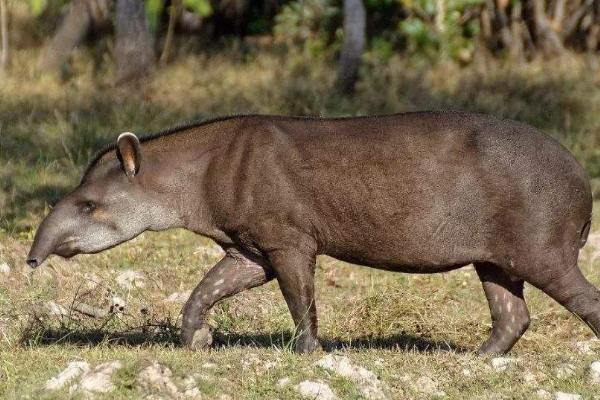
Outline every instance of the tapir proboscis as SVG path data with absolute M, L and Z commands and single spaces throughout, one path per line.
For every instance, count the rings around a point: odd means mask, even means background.
M 600 292 L 585 279 L 578 266 L 578 253 L 586 241 L 591 226 L 592 198 L 589 180 L 583 168 L 568 151 L 549 136 L 523 123 L 488 116 L 461 112 L 417 112 L 392 115 L 349 118 L 288 117 L 252 115 L 227 117 L 181 127 L 140 140 L 134 134 L 126 132 L 92 161 L 77 188 L 57 203 L 37 230 L 27 263 L 36 268 L 51 254 L 67 257 L 82 253 L 96 253 L 132 239 L 143 232 L 181 227 L 214 240 L 227 252 L 194 289 L 183 310 L 181 337 L 183 344 L 198 349 L 211 341 L 204 317 L 215 302 L 276 278 L 296 326 L 296 351 L 311 352 L 318 348 L 314 277 L 316 256 L 325 254 L 347 262 L 392 271 L 410 273 L 438 273 L 473 264 L 482 283 L 492 317 L 491 335 L 479 350 L 484 353 L 504 353 L 509 351 L 529 326 L 530 316 L 523 295 L 524 281 L 540 289 L 588 324 L 597 335 L 600 330 Z

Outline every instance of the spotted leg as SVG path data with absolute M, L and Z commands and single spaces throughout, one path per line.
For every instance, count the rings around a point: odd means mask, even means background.
M 320 347 L 317 337 L 317 315 L 315 302 L 314 285 L 315 257 L 292 250 L 278 250 L 269 253 L 269 259 L 295 324 L 296 328 L 296 339 L 295 350 L 300 353 L 311 353 Z
M 207 347 L 212 343 L 212 336 L 204 321 L 206 313 L 218 302 L 223 299 L 248 289 L 261 285 L 272 279 L 272 275 L 269 268 L 263 263 L 257 260 L 253 260 L 234 250 L 228 250 L 227 255 L 210 270 L 194 290 L 183 308 L 183 317 L 181 333 L 181 341 L 185 346 L 196 349 Z
M 481 347 L 478 352 L 482 353 L 501 354 L 508 352 L 520 338 L 529 326 L 530 321 L 528 309 L 523 297 L 524 281 L 513 277 L 494 265 L 488 264 L 476 264 L 475 268 L 482 283 L 489 306 L 492 319 L 492 329 L 490 337 Z

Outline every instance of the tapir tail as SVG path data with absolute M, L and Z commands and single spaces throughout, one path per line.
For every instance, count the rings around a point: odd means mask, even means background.
M 591 220 L 590 220 L 586 222 L 582 229 L 580 239 L 580 248 L 584 247 L 585 243 L 586 244 L 588 236 L 590 231 L 591 225 Z

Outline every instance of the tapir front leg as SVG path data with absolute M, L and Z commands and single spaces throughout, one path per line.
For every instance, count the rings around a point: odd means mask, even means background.
M 321 347 L 317 337 L 317 315 L 314 288 L 315 256 L 287 250 L 278 250 L 269 253 L 269 260 L 279 284 L 295 324 L 296 330 L 296 337 L 295 350 L 300 353 L 311 353 Z
M 197 349 L 209 346 L 212 341 L 210 331 L 204 322 L 206 314 L 216 303 L 225 298 L 236 294 L 242 291 L 264 284 L 274 277 L 266 264 L 259 261 L 254 261 L 235 250 L 228 250 L 227 255 L 210 270 L 194 290 L 183 308 L 183 317 L 181 335 L 182 344 L 188 347 Z

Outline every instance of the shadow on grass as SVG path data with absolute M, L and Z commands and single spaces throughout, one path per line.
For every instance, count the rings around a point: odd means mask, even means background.
M 113 332 L 101 329 L 77 330 L 66 328 L 46 328 L 38 330 L 30 330 L 22 336 L 21 345 L 31 347 L 39 347 L 57 345 L 91 346 L 106 345 L 111 346 L 134 347 L 159 346 L 170 348 L 181 347 L 179 339 L 179 329 L 169 326 L 160 327 L 154 332 L 139 330 L 134 330 L 123 332 Z M 431 353 L 442 351 L 460 353 L 470 352 L 471 350 L 446 341 L 438 341 L 406 334 L 399 334 L 381 337 L 361 337 L 349 340 L 321 339 L 324 350 L 328 352 L 344 349 L 356 349 L 360 350 L 377 349 L 397 350 L 407 352 Z M 213 332 L 213 348 L 225 349 L 236 347 L 292 349 L 292 332 L 283 332 L 248 334 L 233 334 Z

